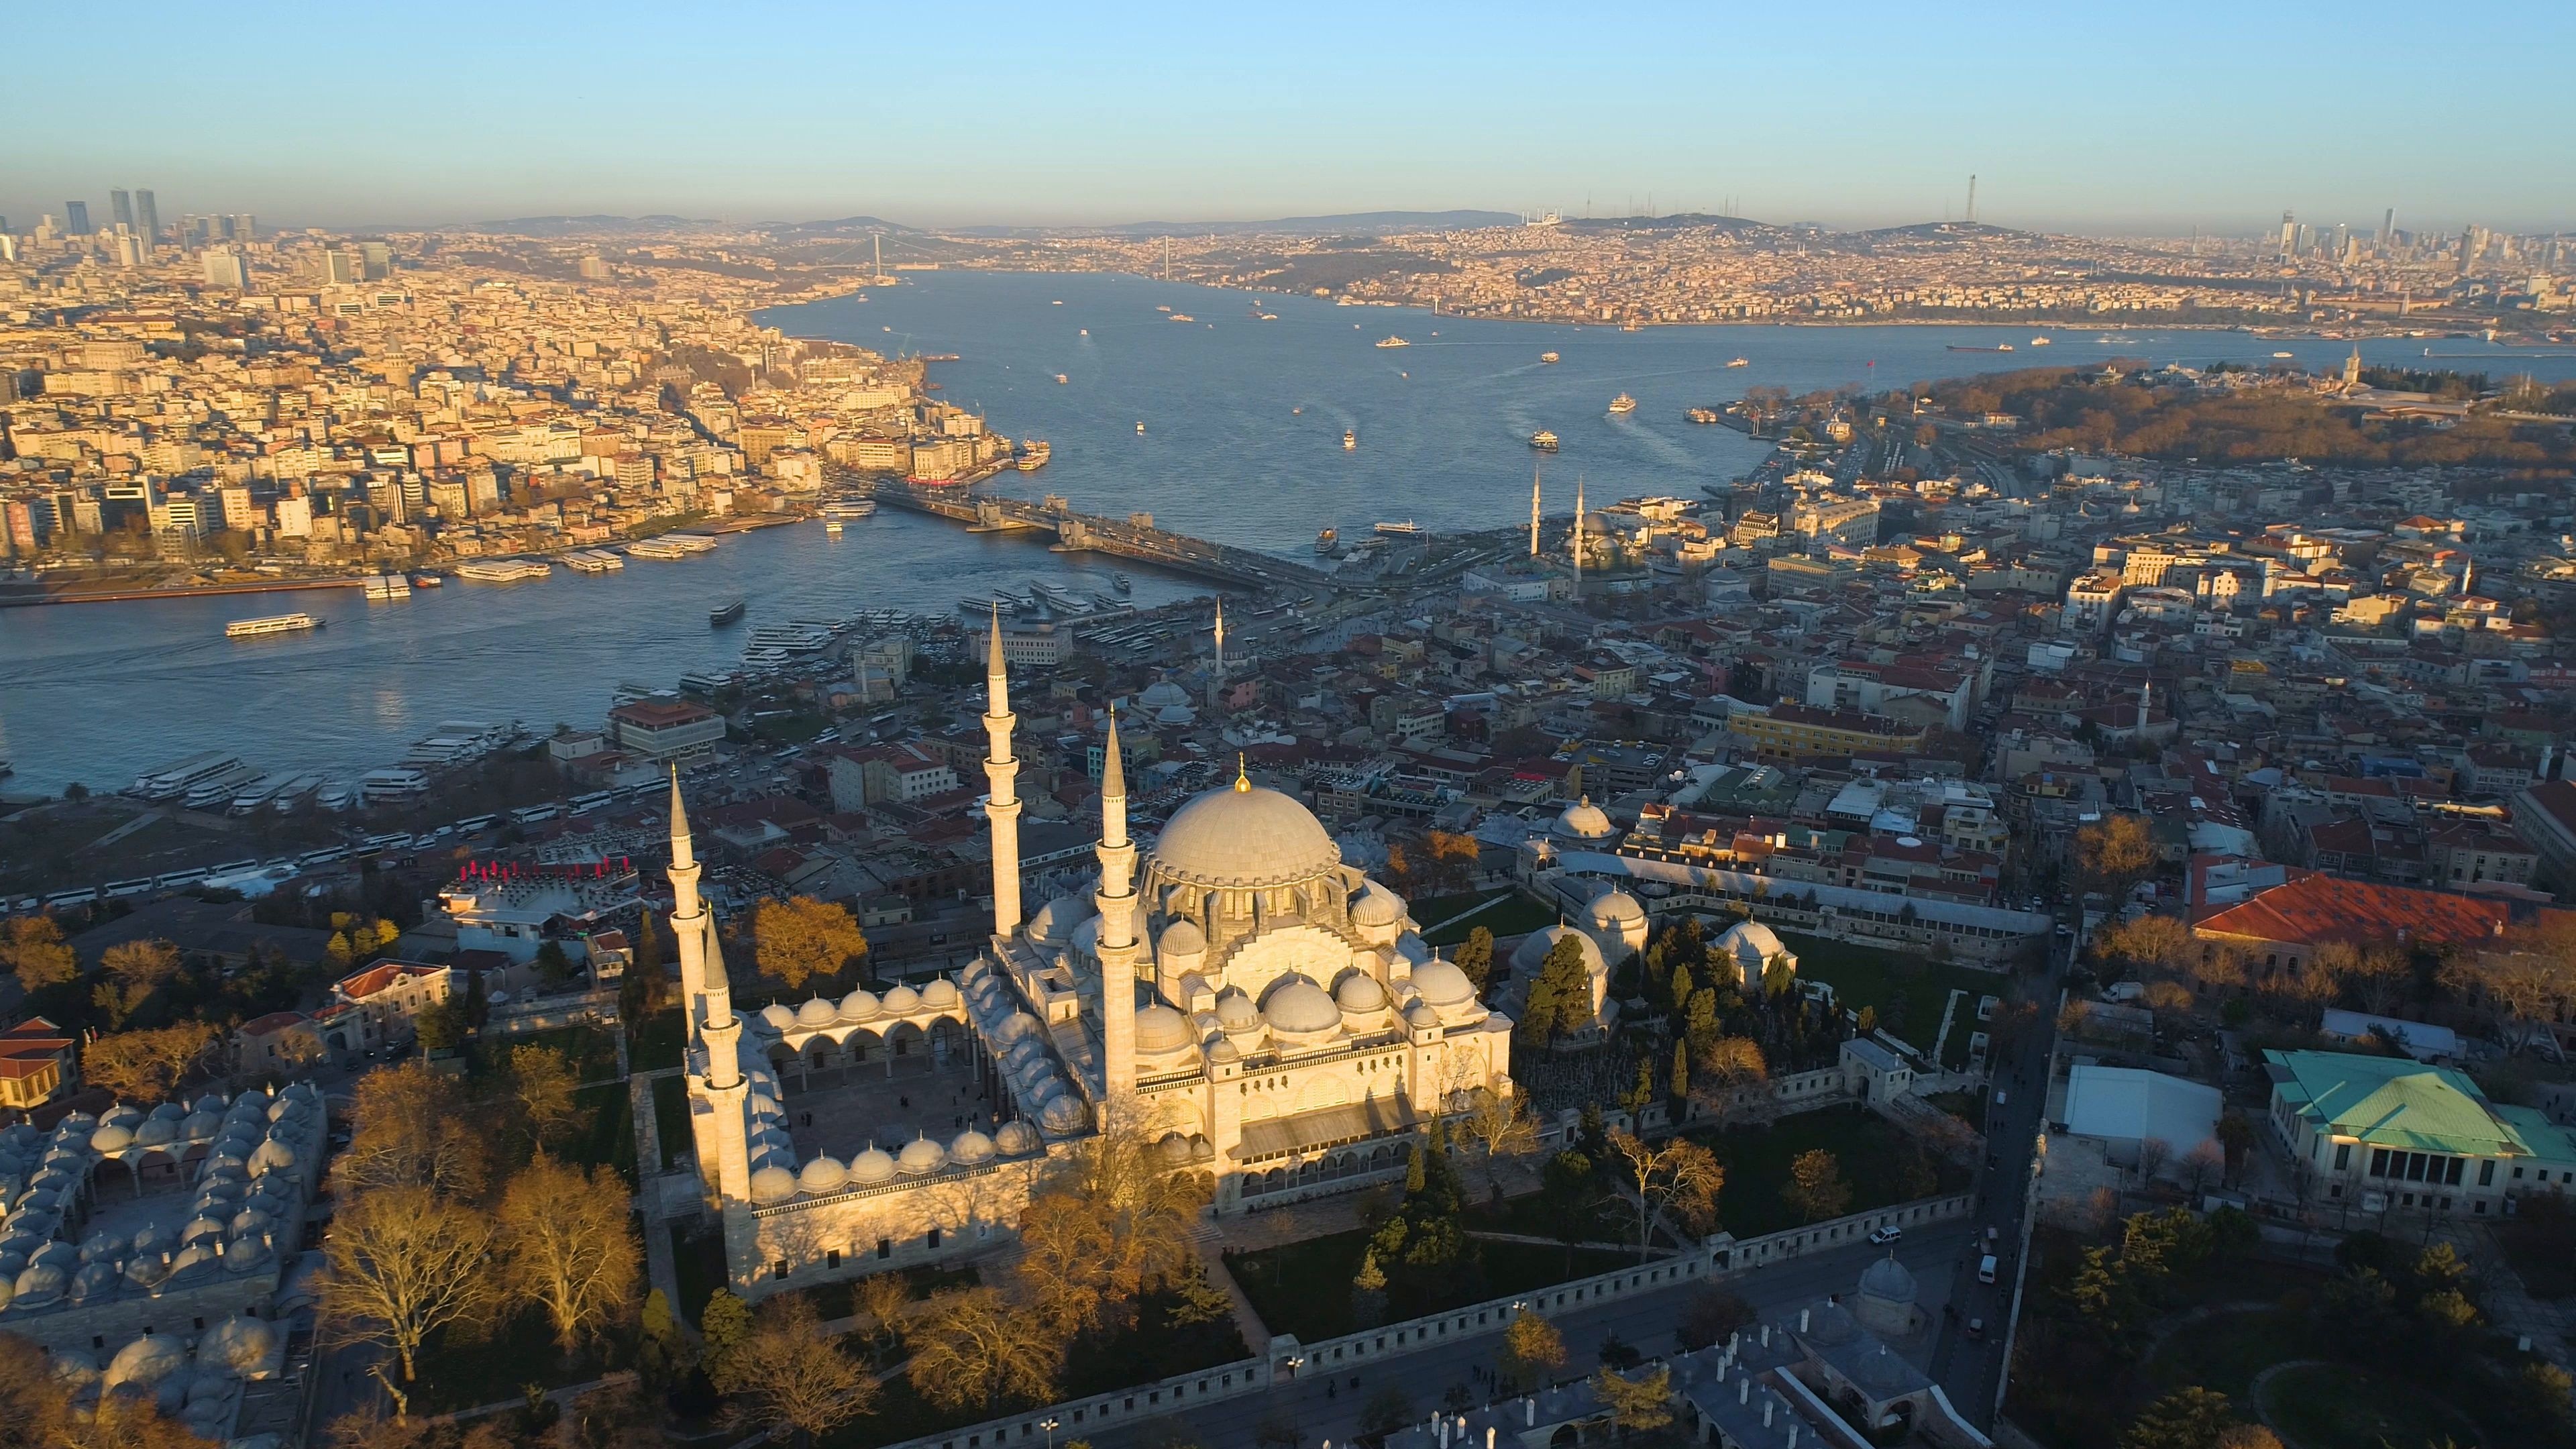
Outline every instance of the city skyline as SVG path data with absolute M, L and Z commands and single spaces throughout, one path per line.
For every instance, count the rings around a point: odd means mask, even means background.
M 2548 208 L 2576 182 L 2576 159 L 2474 138 L 2545 131 L 2548 64 L 2576 22 L 2541 14 L 2524 43 L 2494 57 L 2471 114 L 2353 10 L 2324 32 L 2297 18 L 2233 14 L 2151 31 L 2091 18 L 1988 16 L 1983 27 L 1920 34 L 1915 12 L 1864 12 L 1839 40 L 1788 17 L 1647 12 L 1617 30 L 1559 33 L 1537 12 L 1335 16 L 1282 36 L 1179 18 L 1103 24 L 1007 6 L 989 14 L 990 53 L 957 54 L 946 18 L 872 16 L 866 26 L 788 6 L 749 14 L 735 38 L 679 45 L 651 16 L 468 9 L 440 30 L 369 16 L 329 29 L 173 15 L 123 41 L 140 69 L 213 68 L 333 117 L 286 147 L 244 146 L 240 127 L 208 125 L 193 91 L 168 87 L 99 116 L 26 89 L 2 104 L 20 143 L 0 207 L 22 227 L 79 199 L 104 216 L 110 189 L 152 186 L 179 211 L 252 211 L 288 226 L 409 228 L 529 215 L 674 214 L 747 223 L 870 213 L 915 226 L 1065 226 L 1460 208 L 1603 215 L 1690 210 L 1860 228 L 1964 216 L 1968 175 L 1979 175 L 1978 219 L 2053 232 L 2259 235 L 2286 208 L 2320 224 L 2375 228 L 2391 206 L 2403 226 L 2549 232 L 2568 223 Z M 28 18 L 29 45 L 72 47 L 84 22 L 61 13 Z M 532 51 L 576 58 L 535 83 L 516 59 Z

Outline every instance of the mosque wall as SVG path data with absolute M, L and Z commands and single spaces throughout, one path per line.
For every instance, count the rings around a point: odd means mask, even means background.
M 754 1298 L 778 1291 L 858 1278 L 874 1273 L 952 1262 L 986 1252 L 1009 1241 L 1033 1193 L 1052 1163 L 1064 1161 L 1071 1144 L 1056 1142 L 1042 1157 L 947 1169 L 929 1180 L 870 1186 L 768 1207 L 728 1204 L 724 1210 L 729 1276 L 737 1293 Z

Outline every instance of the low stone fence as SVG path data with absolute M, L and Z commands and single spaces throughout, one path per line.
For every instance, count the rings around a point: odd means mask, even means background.
M 1524 1307 L 1550 1316 L 1702 1281 L 1713 1281 L 1816 1251 L 1858 1243 L 1882 1226 L 1909 1228 L 1963 1218 L 1975 1210 L 1974 1193 L 1890 1206 L 1747 1240 L 1721 1234 L 1687 1252 L 1548 1287 L 1308 1344 L 1290 1335 L 1274 1335 L 1263 1356 L 901 1442 L 885 1449 L 986 1449 L 1049 1438 L 1061 1443 L 1108 1425 L 1133 1423 L 1206 1403 L 1261 1392 L 1307 1372 L 1402 1356 L 1435 1344 L 1498 1333 Z

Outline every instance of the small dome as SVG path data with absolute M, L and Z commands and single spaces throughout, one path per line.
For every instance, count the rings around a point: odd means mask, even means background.
M 970 1127 L 958 1135 L 952 1142 L 948 1150 L 950 1160 L 960 1165 L 972 1165 L 992 1159 L 997 1149 L 994 1139 L 979 1130 Z
M 248 1165 L 253 1173 L 263 1175 L 269 1171 L 292 1170 L 296 1165 L 297 1159 L 294 1151 L 284 1143 L 273 1139 L 260 1144 L 253 1154 Z
M 175 1335 L 147 1333 L 127 1344 L 117 1352 L 102 1376 L 104 1387 L 110 1391 L 128 1384 L 146 1387 L 155 1385 L 186 1366 L 189 1352 Z
M 177 1284 L 209 1276 L 218 1266 L 218 1239 L 204 1239 L 182 1250 L 173 1260 L 168 1277 L 171 1283 Z
M 1207 943 L 1203 930 L 1193 921 L 1181 919 L 1164 928 L 1159 941 L 1158 954 L 1160 959 L 1195 957 L 1204 955 Z
M 1088 1114 L 1081 1104 L 1068 1095 L 1053 1098 L 1040 1110 L 1040 1121 L 1047 1130 L 1061 1135 L 1081 1131 L 1088 1119 Z
M 1209 1062 L 1218 1064 L 1236 1062 L 1240 1060 L 1242 1055 L 1241 1049 L 1230 1039 L 1221 1037 L 1208 1048 L 1206 1055 Z
M 1412 984 L 1423 1000 L 1443 1011 L 1472 1004 L 1476 998 L 1473 985 L 1457 966 L 1444 960 L 1433 960 L 1417 967 L 1412 976 Z
M 1036 1018 L 1023 1009 L 1015 1012 L 996 1025 L 992 1034 L 996 1041 L 1006 1044 L 1014 1044 L 1024 1037 L 1032 1036 L 1038 1032 L 1039 1024 Z
M 936 1171 L 946 1164 L 947 1154 L 940 1144 L 931 1142 L 925 1137 L 904 1146 L 896 1159 L 898 1170 L 908 1175 L 920 1175 Z
M 156 1115 L 147 1119 L 135 1130 L 132 1140 L 134 1145 L 141 1147 L 157 1147 L 169 1144 L 176 1140 L 178 1123 L 175 1119 Z
M 211 1140 L 222 1128 L 222 1118 L 216 1113 L 201 1110 L 192 1114 L 182 1122 L 179 1135 L 189 1141 Z
M 1178 1166 L 1188 1162 L 1191 1155 L 1190 1141 L 1182 1134 L 1175 1132 L 1166 1134 L 1156 1145 L 1155 1152 L 1165 1166 Z
M 113 1294 L 121 1275 L 117 1265 L 110 1261 L 101 1260 L 87 1263 L 75 1274 L 67 1291 L 67 1297 L 74 1302 Z
M 1595 927 L 1609 929 L 1645 921 L 1646 914 L 1642 905 L 1626 892 L 1613 888 L 1594 898 L 1587 910 L 1588 918 Z
M 838 1015 L 836 1004 L 818 996 L 810 998 L 796 1009 L 795 1020 L 798 1025 L 809 1028 L 827 1027 L 835 1021 Z
M 1181 1051 L 1195 1044 L 1195 1038 L 1187 1020 L 1180 1012 L 1169 1006 L 1158 1003 L 1136 1011 L 1134 1017 L 1134 1044 L 1137 1051 L 1149 1054 L 1161 1054 Z
M 1917 1281 L 1912 1272 L 1899 1262 L 1891 1251 L 1889 1255 L 1870 1264 L 1859 1277 L 1858 1290 L 1859 1294 L 1893 1303 L 1910 1305 L 1916 1301 Z
M 1331 1032 L 1340 1026 L 1340 1010 L 1318 985 L 1303 976 L 1290 975 L 1284 977 L 1272 988 L 1263 1004 L 1264 1017 L 1274 1031 L 1303 1035 Z
M 846 1174 L 852 1184 L 866 1185 L 884 1182 L 896 1174 L 896 1164 L 894 1158 L 883 1150 L 872 1145 L 851 1160 Z
M 803 1166 L 797 1175 L 797 1190 L 809 1194 L 821 1194 L 835 1191 L 845 1185 L 848 1175 L 846 1167 L 837 1159 L 825 1154 L 817 1156 Z
M 1402 901 L 1389 889 L 1374 880 L 1368 880 L 1350 906 L 1350 920 L 1355 927 L 1370 928 L 1394 927 L 1401 919 L 1405 908 Z
M 1831 1346 L 1850 1342 L 1859 1335 L 1860 1329 L 1850 1313 L 1838 1304 L 1829 1301 L 1807 1310 L 1802 1336 L 1811 1343 L 1823 1346 Z
M 882 1012 L 882 1003 L 875 993 L 861 988 L 848 993 L 839 1003 L 838 1014 L 841 1019 L 853 1021 L 866 1021 Z
M 1512 973 L 1517 976 L 1533 976 L 1559 940 L 1572 937 L 1589 973 L 1606 972 L 1606 962 L 1597 943 L 1589 936 L 1569 926 L 1560 924 L 1549 926 L 1526 937 L 1512 955 Z
M 756 1204 L 767 1205 L 785 1201 L 795 1196 L 798 1190 L 798 1176 L 784 1167 L 774 1165 L 761 1168 L 751 1173 L 749 1184 L 751 1200 Z
M 1563 811 L 1554 825 L 1554 831 L 1560 837 L 1574 840 L 1593 841 L 1605 840 L 1615 834 L 1615 829 L 1605 812 L 1592 804 L 1587 796 Z
M 1057 944 L 1067 940 L 1076 926 L 1093 913 L 1090 904 L 1079 896 L 1065 895 L 1048 902 L 1029 919 L 1026 929 L 1031 941 L 1042 944 Z
M 961 1003 L 960 991 L 954 982 L 940 977 L 928 983 L 919 992 L 922 1007 L 938 1010 L 955 1010 Z
M 999 1151 L 1006 1155 L 1015 1157 L 1028 1155 L 1041 1149 L 1043 1144 L 1038 1132 L 1026 1122 L 1015 1120 L 1002 1125 L 994 1140 Z
M 773 1030 L 783 1032 L 791 1028 L 797 1020 L 795 1014 L 782 1004 L 772 1003 L 763 1008 L 759 1014 L 760 1021 Z
M 1403 1014 L 1408 1027 L 1419 1030 L 1431 1030 L 1440 1027 L 1439 1013 L 1426 1002 L 1416 1001 Z
M 90 1136 L 89 1145 L 92 1150 L 103 1153 L 112 1153 L 122 1151 L 134 1142 L 134 1131 L 127 1126 L 116 1122 L 109 1122 L 95 1129 Z
M 1256 1031 L 1261 1027 L 1261 1011 L 1240 988 L 1229 987 L 1216 996 L 1215 1012 L 1220 1028 L 1231 1035 Z
M 176 1123 L 187 1115 L 186 1108 L 179 1103 L 172 1101 L 161 1103 L 155 1106 L 148 1115 L 152 1119 L 166 1120 Z
M 41 1262 L 31 1264 L 20 1272 L 14 1286 L 13 1299 L 22 1308 L 43 1306 L 60 1297 L 68 1283 L 69 1272 L 58 1263 Z
M 1910 1368 L 1884 1342 L 1874 1342 L 1861 1351 L 1852 1367 L 1851 1375 L 1855 1382 L 1867 1389 L 1882 1391 L 1896 1390 L 1908 1383 L 1912 1376 Z
M 1341 983 L 1335 993 L 1337 1005 L 1345 1014 L 1362 1015 L 1381 1011 L 1387 1006 L 1387 995 L 1383 986 L 1376 978 L 1363 971 L 1353 971 Z
M 918 1010 L 921 1005 L 921 998 L 913 988 L 903 985 L 898 985 L 884 993 L 882 1000 L 887 1013 L 899 1016 L 908 1015 Z
M 95 1383 L 102 1374 L 95 1355 L 88 1350 L 76 1347 L 55 1347 L 47 1353 L 48 1367 L 53 1377 L 64 1384 L 79 1386 Z

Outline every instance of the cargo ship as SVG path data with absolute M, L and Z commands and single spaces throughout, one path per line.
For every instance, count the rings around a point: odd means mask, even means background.
M 225 633 L 228 638 L 250 638 L 309 631 L 322 627 L 324 621 L 308 613 L 297 612 L 238 620 L 227 625 Z

